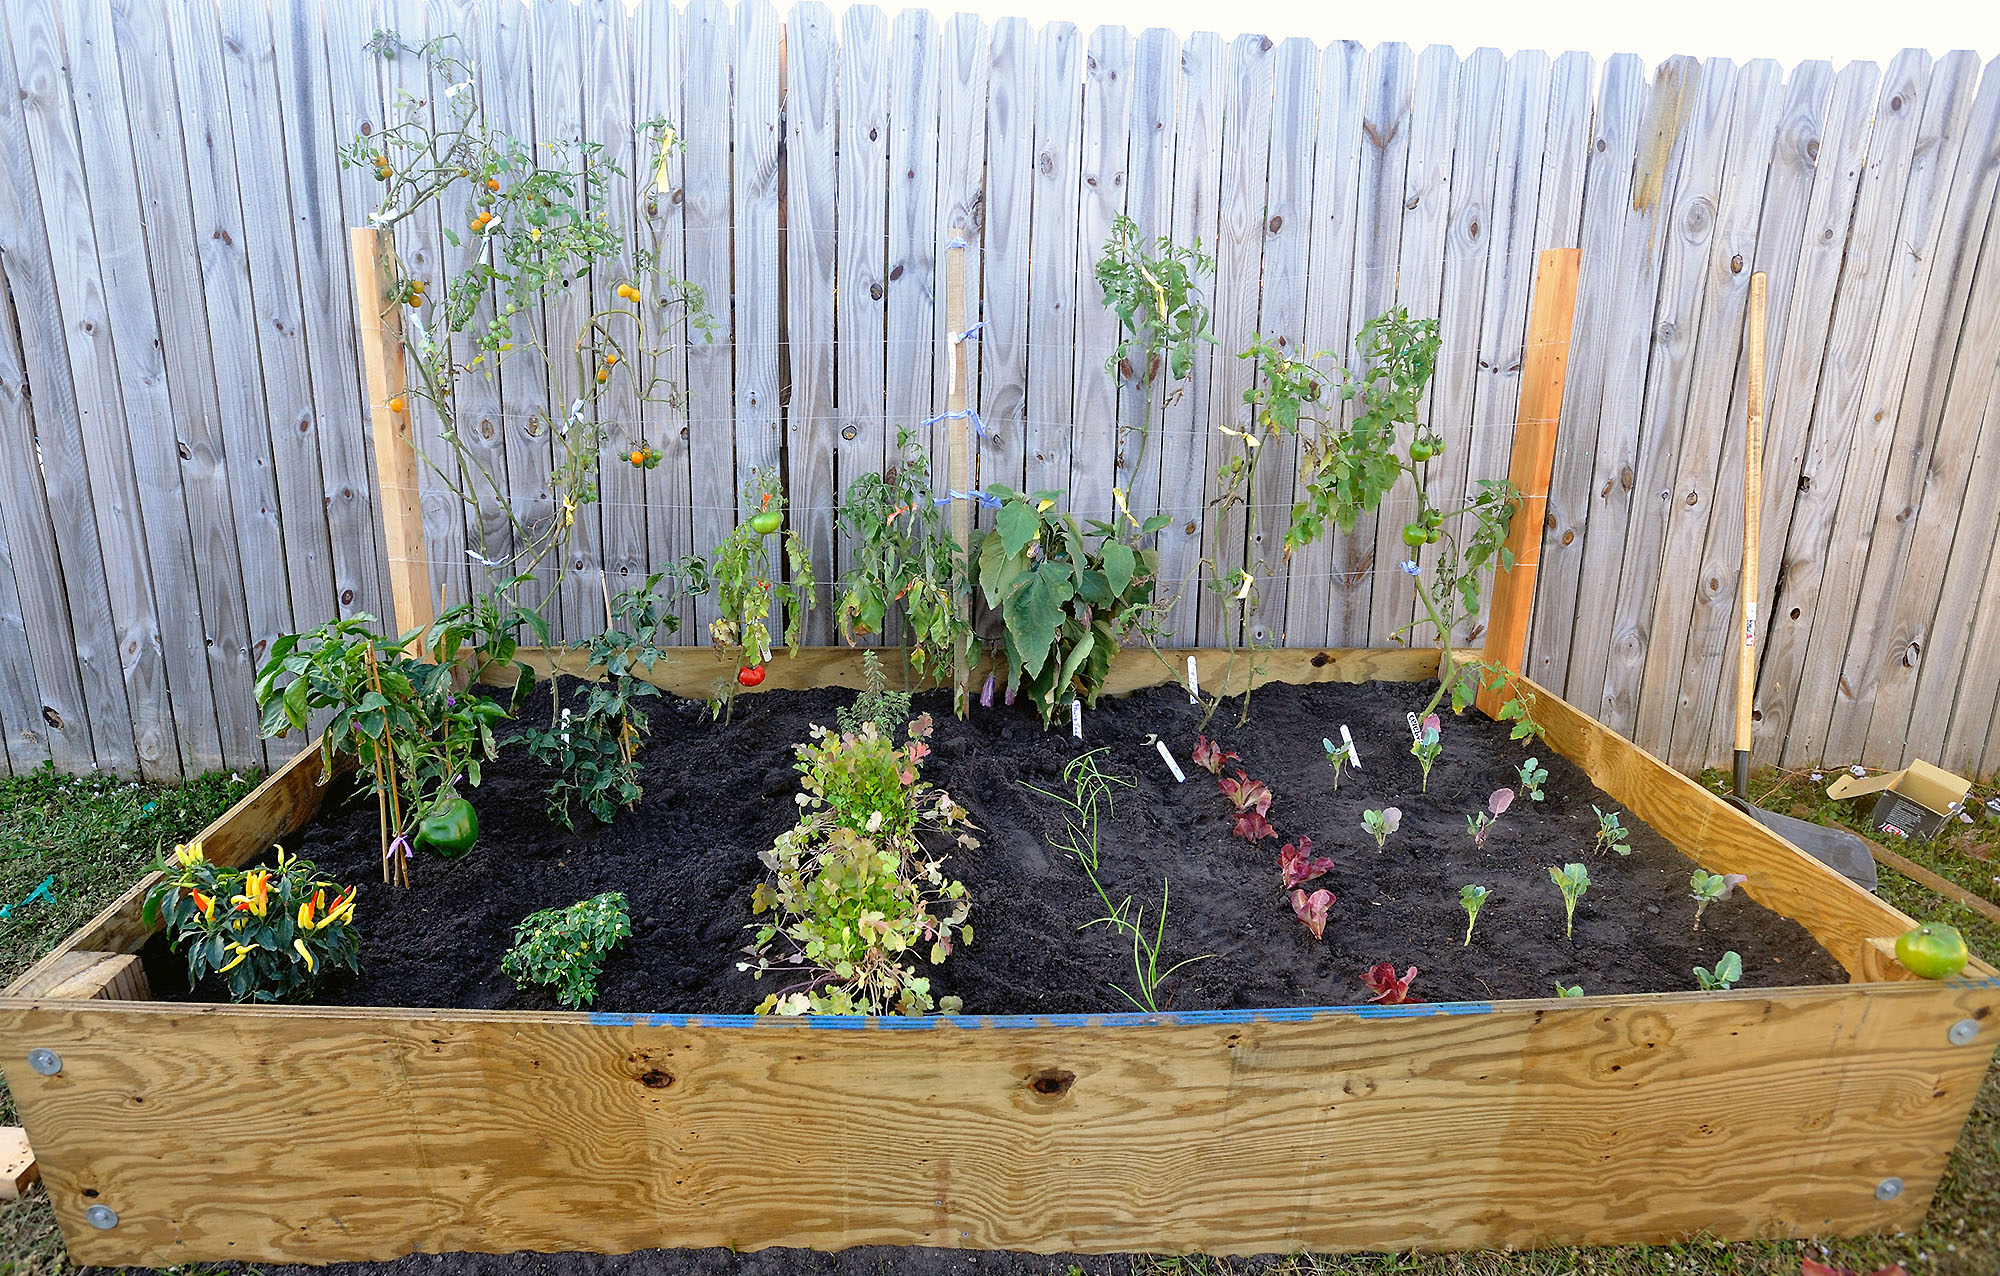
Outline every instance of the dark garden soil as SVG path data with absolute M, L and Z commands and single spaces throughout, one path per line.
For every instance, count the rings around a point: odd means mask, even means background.
M 1064 764 L 1081 751 L 1104 747 L 1103 770 L 1135 780 L 1103 827 L 1102 873 L 1114 898 L 1130 894 L 1156 916 L 1164 877 L 1172 882 L 1165 957 L 1205 957 L 1163 985 L 1162 1007 L 1176 1010 L 1353 1004 L 1369 997 L 1358 976 L 1378 960 L 1420 968 L 1412 992 L 1428 1001 L 1553 996 L 1557 980 L 1595 994 L 1693 989 L 1692 967 L 1738 951 L 1747 987 L 1843 982 L 1846 973 L 1801 927 L 1737 895 L 1711 907 L 1695 933 L 1687 859 L 1630 816 L 1632 855 L 1594 853 L 1594 805 L 1615 808 L 1575 767 L 1543 748 L 1545 801 L 1519 799 L 1477 849 L 1466 825 L 1494 789 L 1511 786 L 1526 750 L 1480 714 L 1444 718 L 1443 753 L 1424 793 L 1404 716 L 1429 698 L 1426 685 L 1270 686 L 1256 693 L 1250 725 L 1236 730 L 1234 704 L 1216 716 L 1216 733 L 1276 795 L 1269 817 L 1283 839 L 1305 835 L 1335 866 L 1315 883 L 1338 897 L 1319 942 L 1295 919 L 1280 885 L 1276 842 L 1234 838 L 1216 781 L 1188 761 L 1199 713 L 1177 687 L 1152 688 L 1086 712 L 1082 743 L 1018 710 L 983 710 L 958 723 L 942 693 L 918 697 L 938 723 L 926 776 L 969 807 L 983 843 L 946 863 L 971 891 L 976 941 L 931 973 L 934 993 L 959 995 L 968 1014 L 1129 1010 L 1113 983 L 1131 987 L 1131 945 L 1088 923 L 1103 911 L 1077 863 L 1045 840 L 1061 830 L 1061 809 L 1024 785 L 1061 790 Z M 557 1007 L 544 989 L 518 990 L 499 968 L 516 923 L 532 911 L 618 890 L 628 897 L 634 936 L 608 960 L 595 1010 L 745 1014 L 773 987 L 737 970 L 762 852 L 796 816 L 793 747 L 854 693 L 822 690 L 739 696 L 733 725 L 712 724 L 698 701 L 654 700 L 640 805 L 610 826 L 564 831 L 545 814 L 546 772 L 511 743 L 474 793 L 485 836 L 467 858 L 448 862 L 419 854 L 408 891 L 381 885 L 373 799 L 335 801 L 293 844 L 333 879 L 361 883 L 362 974 L 330 984 L 320 1004 L 546 1010 Z M 1547 867 L 1587 861 L 1593 882 L 1565 939 L 1562 902 Z M 146 956 L 156 996 L 187 998 L 183 966 L 156 937 Z M 1320 739 L 1348 724 L 1364 760 L 1334 787 Z M 1392 805 L 1403 810 L 1402 826 L 1381 852 L 1362 828 L 1361 811 Z M 1469 947 L 1458 887 L 1469 882 L 1492 889 Z M 1149 740 L 1165 738 L 1189 776 L 1177 785 Z

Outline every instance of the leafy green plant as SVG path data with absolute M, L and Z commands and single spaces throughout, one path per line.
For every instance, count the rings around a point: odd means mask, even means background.
M 1521 792 L 1537 804 L 1544 800 L 1544 793 L 1541 786 L 1548 780 L 1549 772 L 1539 764 L 1539 759 L 1531 756 L 1518 767 L 1517 772 Z
M 596 1000 L 598 979 L 611 952 L 632 934 L 626 898 L 621 892 L 609 892 L 564 907 L 539 910 L 515 925 L 515 946 L 503 957 L 502 968 L 522 989 L 534 984 L 552 989 L 559 1004 L 572 1010 L 587 1007 Z
M 1707 907 L 1729 896 L 1735 888 L 1748 880 L 1747 876 L 1740 874 L 1713 874 L 1697 868 L 1690 878 L 1691 896 L 1695 903 L 1693 930 L 1699 931 L 1701 919 Z
M 1368 1000 L 1373 1003 L 1387 1005 L 1416 1004 L 1423 1000 L 1410 994 L 1410 987 L 1419 972 L 1413 964 L 1399 976 L 1393 963 L 1379 962 L 1370 967 L 1361 977 L 1362 983 L 1374 993 Z
M 1378 810 L 1372 809 L 1363 810 L 1362 821 L 1367 832 L 1377 841 L 1378 851 L 1385 849 L 1387 838 L 1398 830 L 1402 813 L 1398 808 L 1390 807 Z
M 225 868 L 208 861 L 199 842 L 174 847 L 174 861 L 157 866 L 169 876 L 150 891 L 141 912 L 147 923 L 163 922 L 172 948 L 186 952 L 190 985 L 212 973 L 222 976 L 233 1000 L 261 1002 L 304 1001 L 315 994 L 334 970 L 358 971 L 359 938 L 353 920 L 358 887 L 343 888 L 316 875 L 314 865 L 277 847 L 275 867 Z
M 1170 890 L 1169 881 L 1163 877 L 1160 904 L 1151 929 L 1147 928 L 1144 906 L 1135 907 L 1129 895 L 1114 903 L 1100 875 L 1100 823 L 1114 814 L 1116 790 L 1137 787 L 1132 779 L 1104 772 L 1096 763 L 1108 750 L 1096 748 L 1071 760 L 1062 773 L 1069 793 L 1053 792 L 1022 781 L 1022 786 L 1065 807 L 1063 830 L 1049 838 L 1051 846 L 1078 859 L 1105 912 L 1079 929 L 1102 925 L 1131 938 L 1135 988 L 1111 985 L 1140 1011 L 1159 1012 L 1161 983 L 1181 969 L 1210 957 L 1209 953 L 1164 964 L 1165 930 Z
M 1561 998 L 1579 998 L 1585 995 L 1581 985 L 1565 985 L 1559 980 L 1556 984 L 1556 997 Z
M 1337 791 L 1343 770 L 1353 756 L 1347 744 L 1335 745 L 1330 738 L 1323 737 L 1322 742 L 1326 757 L 1334 769 L 1333 788 Z
M 776 467 L 755 469 L 745 484 L 742 507 L 756 511 L 728 534 L 711 559 L 711 573 L 720 613 L 709 625 L 712 644 L 733 665 L 731 675 L 720 681 L 710 703 L 713 715 L 727 723 L 733 714 L 733 702 L 738 686 L 755 686 L 763 680 L 764 668 L 772 656 L 771 620 L 776 614 L 787 646 L 795 654 L 803 636 L 804 618 L 813 606 L 814 582 L 810 550 L 795 528 L 780 530 L 785 502 Z M 786 576 L 782 576 L 766 540 L 769 535 L 780 534 Z
M 1284 843 L 1280 848 L 1279 861 L 1282 888 L 1292 889 L 1323 875 L 1335 866 L 1332 858 L 1312 856 L 1312 840 L 1308 837 L 1300 837 L 1297 841 Z
M 1490 894 L 1489 888 L 1474 883 L 1461 886 L 1460 895 L 1461 908 L 1468 914 L 1468 923 L 1462 946 L 1469 946 L 1477 916 Z
M 1421 790 L 1427 793 L 1428 777 L 1442 751 L 1441 736 L 1441 723 L 1435 712 L 1425 716 L 1409 752 L 1419 761 L 1423 776 Z
M 879 735 L 889 739 L 910 720 L 910 694 L 906 692 L 893 692 L 886 689 L 886 680 L 879 660 L 871 650 L 863 653 L 865 689 L 858 694 L 852 704 L 835 710 L 842 733 L 858 734 L 865 724 L 873 723 Z
M 1598 826 L 1595 836 L 1595 848 L 1600 854 L 1612 849 L 1622 856 L 1627 856 L 1632 852 L 1628 843 L 1629 831 L 1621 825 L 1619 812 L 1604 812 L 1593 803 L 1592 808 L 1597 817 Z
M 1069 514 L 1052 514 L 1059 492 L 1039 492 L 1030 497 L 996 484 L 986 490 L 1001 501 L 993 529 L 982 536 L 975 551 L 976 579 L 987 605 L 1003 618 L 1008 700 L 1024 687 L 1047 725 L 1058 705 L 1074 697 L 1093 707 L 1113 659 L 1126 633 L 1151 606 L 1157 568 L 1156 550 L 1135 548 L 1118 539 L 1111 524 L 1093 521 L 1086 532 Z M 1162 515 L 1142 523 L 1142 533 L 1156 531 L 1169 520 Z
M 1266 818 L 1274 796 L 1264 781 L 1252 779 L 1239 770 L 1234 777 L 1221 777 L 1218 781 L 1220 791 L 1233 805 L 1232 833 L 1252 843 L 1278 835 Z
M 1322 888 L 1314 890 L 1309 896 L 1303 889 L 1292 889 L 1290 897 L 1291 906 L 1295 914 L 1317 940 L 1323 937 L 1331 906 L 1337 901 L 1332 892 Z
M 1155 409 L 1172 402 L 1192 375 L 1196 351 L 1202 343 L 1212 343 L 1211 310 L 1199 279 L 1214 274 L 1215 262 L 1198 241 L 1190 247 L 1161 236 L 1148 245 L 1132 218 L 1121 215 L 1115 220 L 1094 271 L 1105 305 L 1118 319 L 1121 339 L 1106 363 L 1106 373 L 1125 383 L 1136 383 L 1141 400 L 1137 436 L 1126 474 L 1141 474 Z M 1121 422 L 1117 450 L 1121 457 L 1128 451 Z
M 1587 865 L 1571 862 L 1560 868 L 1550 867 L 1548 871 L 1551 879 L 1561 893 L 1564 901 L 1566 916 L 1566 938 L 1573 936 L 1573 922 L 1575 907 L 1591 885 Z
M 898 433 L 899 463 L 882 473 L 863 474 L 848 485 L 836 513 L 840 526 L 854 541 L 853 566 L 840 583 L 836 614 L 843 637 L 851 644 L 860 636 L 885 634 L 889 615 L 899 610 L 903 616 L 908 667 L 921 676 L 944 678 L 951 667 L 961 640 L 971 638 L 970 622 L 961 620 L 957 601 L 967 585 L 965 561 L 945 524 L 938 501 L 933 496 L 927 458 L 909 429 Z M 980 492 L 974 499 L 997 501 Z
M 517 709 L 536 679 L 532 669 L 518 660 L 518 633 L 525 628 L 543 648 L 549 645 L 549 625 L 538 610 L 510 600 L 533 578 L 522 577 L 499 584 L 495 590 L 440 612 L 415 640 L 417 650 L 435 665 L 461 665 L 468 686 L 496 683 L 512 687 L 506 708 Z
M 772 917 L 751 924 L 755 939 L 744 951 L 755 960 L 739 964 L 760 978 L 775 970 L 805 977 L 765 997 L 756 1013 L 923 1014 L 937 1004 L 949 1014 L 959 1008 L 955 997 L 934 1003 L 929 978 L 916 972 L 915 955 L 927 953 L 931 966 L 941 965 L 959 945 L 971 943 L 970 898 L 962 883 L 944 877 L 944 855 L 928 852 L 919 833 L 949 834 L 960 848 L 977 847 L 968 815 L 947 793 L 921 781 L 919 767 L 929 750 L 930 718 L 925 714 L 910 724 L 907 743 L 899 746 L 880 734 L 872 721 L 851 735 L 814 726 L 811 741 L 797 748 L 803 781 L 798 822 L 759 857 L 773 876 L 753 891 L 752 912 Z
M 1477 849 L 1483 849 L 1485 839 L 1493 826 L 1512 804 L 1515 792 L 1511 789 L 1500 789 L 1491 793 L 1486 809 L 1468 817 L 1468 828 Z
M 1699 966 L 1692 968 L 1699 989 L 1706 991 L 1727 991 L 1742 978 L 1742 965 L 1740 955 L 1733 951 L 1725 951 L 1717 961 L 1713 970 Z

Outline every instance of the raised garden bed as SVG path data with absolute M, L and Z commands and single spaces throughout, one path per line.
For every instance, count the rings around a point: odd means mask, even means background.
M 1314 947 L 1280 901 L 1267 849 L 1244 851 L 1204 774 L 1172 787 L 1129 730 L 1146 715 L 1117 708 L 1092 721 L 1114 747 L 1111 769 L 1146 778 L 1121 809 L 1175 879 L 1173 921 L 1190 954 L 1217 952 L 1168 987 L 1168 1014 L 1107 1013 L 1121 958 L 1095 932 L 1077 934 L 1062 865 L 1022 876 L 1029 812 L 1011 779 L 941 747 L 934 777 L 997 827 L 958 867 L 975 889 L 981 937 L 941 971 L 967 1015 L 896 1021 L 755 1019 L 738 1013 L 761 990 L 727 963 L 748 879 L 724 870 L 790 804 L 781 766 L 743 775 L 719 759 L 710 782 L 747 813 L 700 847 L 679 847 L 663 826 L 647 854 L 700 871 L 634 891 L 634 920 L 649 919 L 597 1012 L 562 1014 L 465 957 L 462 970 L 420 960 L 505 918 L 626 882 L 590 877 L 593 838 L 576 839 L 576 865 L 543 861 L 533 794 L 509 795 L 503 775 L 487 844 L 455 868 L 419 861 L 418 892 L 372 888 L 369 967 L 338 999 L 468 1002 L 525 1009 L 270 1008 L 144 1000 L 142 884 L 6 992 L 0 1053 L 73 1254 L 81 1263 L 386 1259 L 410 1251 L 889 1244 L 1051 1251 L 1447 1248 L 1871 1231 L 1915 1224 L 1926 1206 L 1999 1035 L 1994 971 L 1976 961 L 1964 978 L 1908 981 L 1884 950 L 1909 921 L 1545 692 L 1543 757 L 1555 754 L 1544 843 L 1523 811 L 1471 862 L 1463 815 L 1521 756 L 1475 750 L 1473 721 L 1447 722 L 1450 746 L 1431 787 L 1456 827 L 1424 828 L 1395 753 L 1333 793 L 1317 735 L 1291 742 L 1292 757 L 1252 758 L 1304 725 L 1287 717 L 1402 702 L 1382 687 L 1278 697 L 1246 753 L 1279 793 L 1271 815 L 1334 856 L 1342 909 Z M 211 858 L 240 863 L 311 820 L 329 790 L 305 753 L 232 811 L 205 837 Z M 1707 870 L 1747 874 L 1754 901 L 1712 909 L 1700 937 L 1689 932 L 1685 866 L 1646 833 L 1628 862 L 1590 854 L 1586 780 Z M 1435 675 L 1435 653 L 1283 651 L 1269 662 L 1277 682 L 1414 681 Z M 1353 977 L 1360 962 L 1418 964 L 1420 994 L 1453 1001 L 1397 1007 L 1346 1004 L 1366 995 Z M 773 665 L 767 688 L 860 684 L 854 652 L 817 652 Z M 1726 993 L 1608 991 L 1687 986 L 1687 965 L 1733 946 L 1745 956 L 1746 987 Z M 781 762 L 804 704 L 753 709 L 729 731 Z M 1561 908 L 1542 865 L 1590 859 L 1598 881 L 1561 941 Z M 1469 951 L 1454 934 L 1458 880 L 1494 880 L 1492 907 Z M 1414 815 L 1387 851 L 1361 835 L 1351 808 L 1399 800 Z M 436 904 L 419 943 L 425 881 L 461 871 L 485 882 L 480 894 Z M 305 836 L 322 864 L 356 877 L 336 814 Z M 659 682 L 697 695 L 714 675 L 700 658 L 661 666 Z M 650 779 L 663 808 L 700 769 L 661 760 Z M 1114 670 L 1113 691 L 1167 680 L 1149 653 Z M 712 910 L 693 938 L 673 934 L 665 898 Z M 1045 746 L 1054 771 L 1075 750 L 1065 737 L 1018 736 Z M 1026 939 L 1006 937 L 1006 898 L 1022 895 Z M 1519 995 L 1581 982 L 1580 1000 Z M 400 935 L 403 948 L 381 959 L 376 944 Z

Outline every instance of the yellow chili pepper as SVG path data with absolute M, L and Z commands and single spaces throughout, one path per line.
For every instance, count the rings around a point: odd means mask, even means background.
M 297 916 L 297 923 L 300 929 L 309 931 L 315 929 L 313 921 L 313 901 L 309 899 L 300 905 Z
M 303 939 L 294 939 L 294 947 L 305 960 L 309 973 L 316 972 L 316 963 L 311 953 L 308 949 Z
M 215 901 L 213 897 L 203 894 L 199 889 L 191 889 L 190 893 L 193 900 L 205 920 L 213 920 Z
M 237 954 L 235 958 L 225 965 L 217 969 L 217 973 L 226 973 L 242 963 L 254 951 L 254 947 L 232 944 L 228 947 Z
M 184 867 L 191 867 L 204 861 L 203 844 L 199 841 L 190 844 L 176 845 L 175 854 L 177 862 Z

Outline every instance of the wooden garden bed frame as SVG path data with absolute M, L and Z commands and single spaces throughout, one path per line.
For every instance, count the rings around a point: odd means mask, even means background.
M 2000 1036 L 2000 982 L 1983 962 L 1944 983 L 1910 979 L 1888 946 L 1911 922 L 1573 707 L 1530 684 L 1547 744 L 1709 871 L 1747 873 L 1754 899 L 1804 924 L 1852 973 L 1849 985 L 1388 1007 L 888 1020 L 168 1004 L 149 1002 L 134 952 L 145 940 L 142 882 L 0 995 L 0 1056 L 72 1253 L 79 1263 L 156 1265 L 217 1260 L 329 1262 L 425 1252 L 902 1244 L 1043 1251 L 1267 1251 L 1492 1247 L 1863 1233 L 1919 1224 Z M 326 794 L 316 751 L 307 749 L 204 832 L 210 858 L 240 864 L 308 822 Z M 1407 681 L 1436 676 L 1436 652 L 1284 650 L 1272 654 L 1259 681 Z M 774 662 L 765 689 L 860 684 L 859 652 L 828 649 Z M 656 682 L 679 694 L 704 694 L 715 662 L 693 651 L 659 667 Z M 1127 691 L 1174 676 L 1148 652 L 1122 654 L 1110 690 Z

